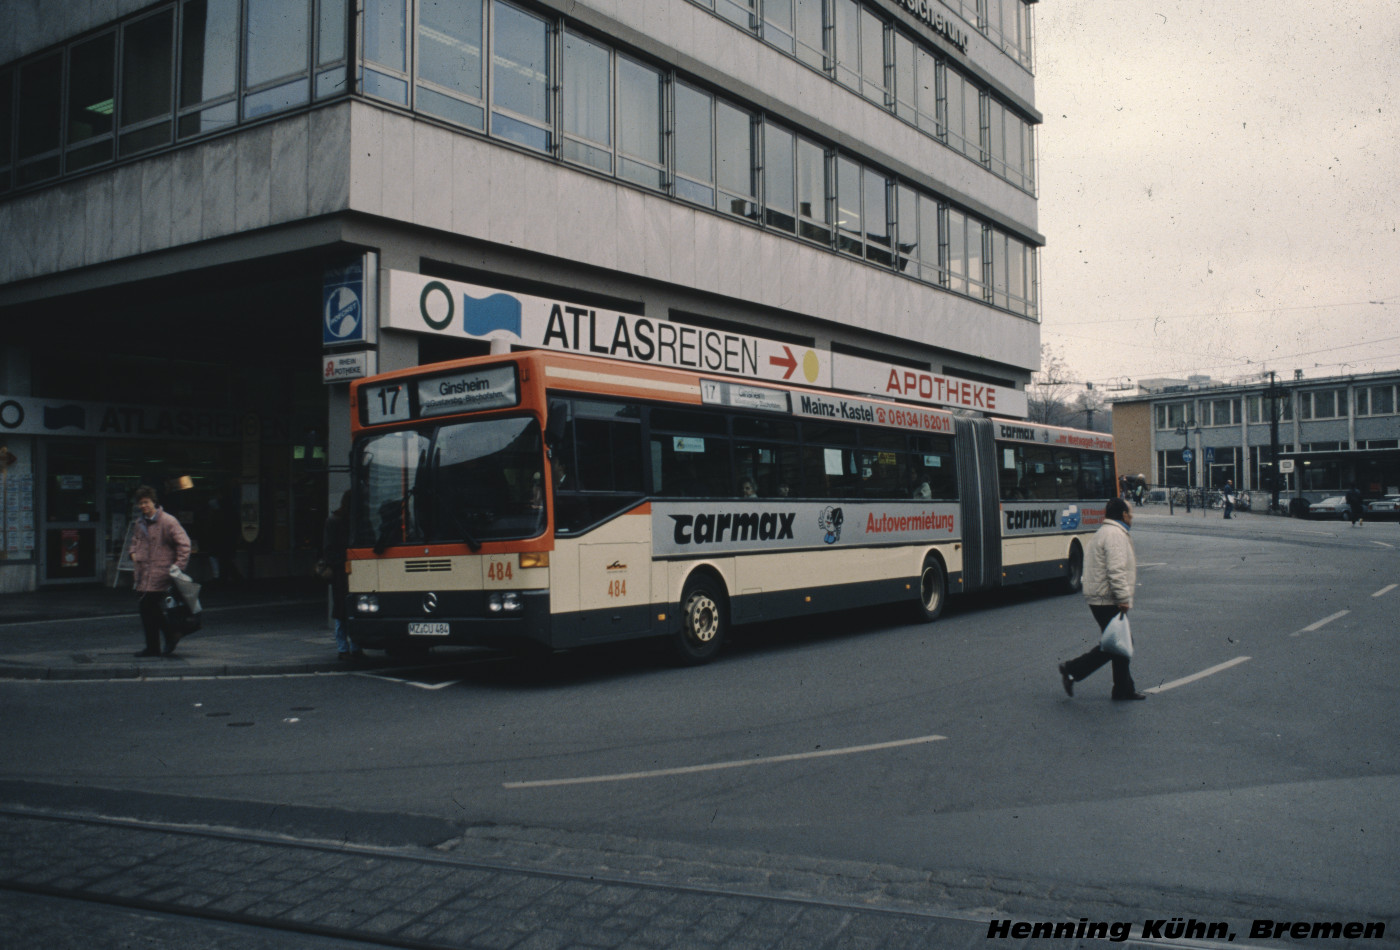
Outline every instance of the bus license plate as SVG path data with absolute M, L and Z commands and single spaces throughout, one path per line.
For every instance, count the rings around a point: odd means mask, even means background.
M 410 636 L 448 636 L 450 632 L 450 625 L 445 622 L 409 622 L 407 631 Z

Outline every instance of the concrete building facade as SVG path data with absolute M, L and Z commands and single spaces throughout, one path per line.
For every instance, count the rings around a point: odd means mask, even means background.
M 997 387 L 1016 398 L 1039 360 L 1034 81 L 1030 3 L 1019 0 L 519 0 L 93 0 L 79 4 L 0 1 L 0 220 L 0 434 L 4 507 L 0 591 L 116 579 L 134 487 L 154 482 L 197 541 L 203 575 L 285 576 L 310 570 L 326 512 L 347 484 L 346 377 L 489 351 L 486 334 L 447 333 L 393 319 L 390 286 L 434 279 L 778 341 L 826 360 L 870 361 Z

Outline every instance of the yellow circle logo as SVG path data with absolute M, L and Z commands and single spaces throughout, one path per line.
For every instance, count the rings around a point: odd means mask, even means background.
M 820 359 L 814 350 L 808 350 L 804 356 L 802 365 L 804 374 L 809 382 L 816 382 L 820 369 Z

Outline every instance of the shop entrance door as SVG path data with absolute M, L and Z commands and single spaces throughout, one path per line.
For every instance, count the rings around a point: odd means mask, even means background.
M 52 441 L 46 444 L 42 453 L 43 522 L 40 526 L 40 584 L 94 582 L 101 578 L 105 569 L 103 527 L 104 500 L 99 489 L 101 443 L 94 440 L 77 442 Z

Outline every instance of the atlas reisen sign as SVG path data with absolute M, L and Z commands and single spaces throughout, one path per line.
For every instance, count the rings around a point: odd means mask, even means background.
M 516 345 L 573 352 L 659 366 L 681 368 L 748 379 L 870 394 L 902 401 L 1016 417 L 1027 416 L 1026 394 L 1019 390 L 746 335 L 592 307 L 568 301 L 507 292 L 497 289 L 401 271 L 388 271 L 389 306 L 384 325 L 399 330 L 485 340 L 502 340 Z

